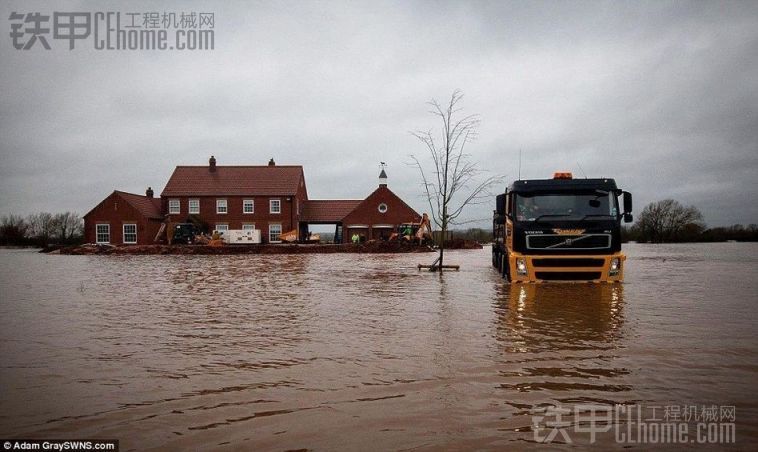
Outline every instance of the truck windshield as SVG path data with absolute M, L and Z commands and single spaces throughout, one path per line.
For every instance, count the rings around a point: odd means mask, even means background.
M 616 217 L 618 212 L 617 201 L 614 195 L 604 191 L 596 191 L 588 193 L 576 194 L 555 193 L 517 194 L 515 198 L 515 211 L 516 219 L 520 221 L 538 221 L 544 219 L 581 220 L 587 218 L 607 219 L 607 217 Z

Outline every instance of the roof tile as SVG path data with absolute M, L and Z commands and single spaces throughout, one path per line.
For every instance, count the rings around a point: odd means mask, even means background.
M 303 173 L 303 166 L 278 166 L 217 166 L 215 171 L 210 171 L 208 166 L 177 166 L 161 194 L 162 197 L 171 196 L 196 196 L 249 195 L 296 195 Z
M 129 193 L 126 192 L 116 191 L 124 200 L 141 213 L 144 217 L 151 218 L 161 219 L 164 217 L 161 213 L 161 203 L 160 198 L 149 198 L 146 196 Z
M 310 222 L 331 222 L 335 223 L 339 222 L 360 204 L 363 200 L 306 200 L 301 219 L 301 221 Z

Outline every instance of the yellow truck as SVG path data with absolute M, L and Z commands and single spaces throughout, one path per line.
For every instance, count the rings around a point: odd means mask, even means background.
M 610 178 L 574 179 L 570 172 L 558 172 L 551 179 L 517 180 L 507 188 L 506 192 L 497 196 L 493 219 L 492 264 L 506 280 L 516 283 L 565 281 L 572 282 L 622 282 L 626 256 L 621 252 L 620 224 L 622 220 L 627 223 L 632 221 L 632 194 L 617 188 L 615 180 Z M 619 198 L 623 198 L 623 211 L 620 207 Z

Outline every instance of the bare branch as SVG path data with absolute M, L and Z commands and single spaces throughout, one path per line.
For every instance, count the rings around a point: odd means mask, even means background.
M 442 123 L 438 140 L 431 130 L 411 132 L 427 149 L 431 162 L 429 169 L 425 170 L 421 160 L 412 155 L 413 165 L 419 169 L 424 190 L 434 223 L 442 230 L 439 264 L 442 265 L 445 235 L 449 225 L 454 223 L 466 206 L 480 203 L 489 200 L 490 194 L 487 190 L 503 179 L 497 176 L 491 176 L 479 182 L 480 173 L 477 164 L 469 160 L 471 156 L 466 152 L 468 144 L 476 139 L 480 119 L 478 115 L 470 115 L 459 117 L 463 109 L 459 105 L 463 97 L 461 90 L 455 90 L 445 107 L 433 98 L 428 104 L 430 108 L 429 112 Z M 434 173 L 436 181 L 428 179 Z

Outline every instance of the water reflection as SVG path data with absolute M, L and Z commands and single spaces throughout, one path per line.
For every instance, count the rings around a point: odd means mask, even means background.
M 621 338 L 623 322 L 623 285 L 567 285 L 504 284 L 497 288 L 498 298 L 495 309 L 498 314 L 499 339 L 518 344 L 517 348 L 509 350 L 516 352 L 536 352 L 610 347 Z
M 504 284 L 498 287 L 495 308 L 497 315 L 497 339 L 502 345 L 501 389 L 508 390 L 510 404 L 527 412 L 535 406 L 572 403 L 596 403 L 611 404 L 629 401 L 619 395 L 632 390 L 625 377 L 631 372 L 617 362 L 624 335 L 624 290 L 622 285 L 566 285 Z
M 755 331 L 756 247 L 713 246 L 691 248 L 630 248 L 625 285 L 508 285 L 489 266 L 489 250 L 451 252 L 451 261 L 461 264 L 461 271 L 439 275 L 417 271 L 418 255 L 152 256 L 42 256 L 36 253 L 0 254 L 0 346 L 4 363 L 0 368 L 0 434 L 39 437 L 120 437 L 123 450 L 158 448 L 168 450 L 228 448 L 266 450 L 309 449 L 412 449 L 483 450 L 520 449 L 531 440 L 532 412 L 548 405 L 710 403 L 739 406 L 739 435 L 757 439 L 758 402 L 752 394 L 758 363 Z

